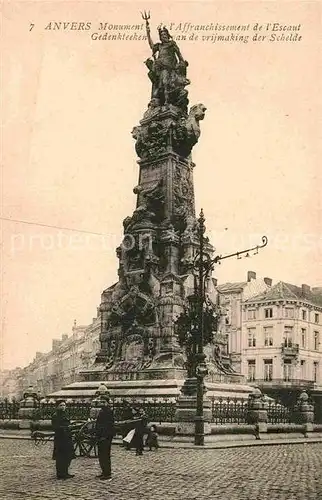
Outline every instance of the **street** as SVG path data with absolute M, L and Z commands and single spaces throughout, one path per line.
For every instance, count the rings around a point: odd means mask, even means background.
M 0 497 L 6 500 L 70 500 L 74 499 L 89 500 L 177 500 L 181 499 L 216 500 L 322 500 L 322 443 L 218 449 L 161 449 L 156 452 L 144 452 L 143 456 L 136 457 L 133 451 L 129 452 L 118 446 L 112 446 L 112 467 L 113 479 L 111 483 L 103 482 L 95 478 L 99 471 L 98 460 L 94 458 L 78 458 L 72 462 L 70 470 L 76 477 L 65 481 L 56 481 L 54 471 L 55 462 L 51 459 L 52 442 L 37 447 L 30 441 L 7 439 L 0 439 L 1 458 Z

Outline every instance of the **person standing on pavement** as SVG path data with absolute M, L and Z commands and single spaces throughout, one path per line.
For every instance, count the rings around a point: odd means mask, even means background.
M 97 441 L 99 463 L 102 471 L 97 477 L 102 480 L 111 480 L 111 446 L 113 437 L 115 433 L 114 426 L 114 414 L 107 397 L 102 400 L 102 406 L 96 420 L 95 430 Z
M 138 415 L 140 419 L 137 425 L 136 424 L 135 432 L 133 440 L 135 447 L 137 456 L 143 455 L 144 443 L 144 435 L 147 431 L 147 418 L 145 414 L 144 410 L 139 410 Z
M 158 450 L 159 446 L 157 429 L 155 425 L 151 425 L 148 430 L 148 434 L 147 437 L 145 444 L 149 449 L 149 451 L 152 451 L 152 448 L 155 448 L 155 450 Z
M 56 475 L 57 479 L 62 480 L 68 479 L 74 477 L 74 475 L 68 473 L 68 469 L 72 460 L 75 456 L 74 448 L 70 426 L 70 421 L 66 414 L 66 403 L 62 400 L 58 400 L 56 404 L 57 406 L 56 411 L 52 417 L 52 427 L 54 431 L 54 443 L 53 458 L 56 462 Z

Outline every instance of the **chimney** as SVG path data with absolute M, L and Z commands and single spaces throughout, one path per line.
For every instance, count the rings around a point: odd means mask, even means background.
M 271 287 L 272 285 L 272 279 L 268 277 L 264 277 L 264 280 L 265 284 Z
M 67 334 L 63 334 L 62 337 L 62 342 L 66 341 L 68 339 L 68 335 Z
M 252 271 L 248 271 L 247 276 L 247 282 L 249 282 L 253 279 L 256 280 L 256 273 Z
M 302 284 L 302 295 L 304 295 L 304 296 L 309 294 L 311 289 L 310 290 L 310 286 L 306 284 Z

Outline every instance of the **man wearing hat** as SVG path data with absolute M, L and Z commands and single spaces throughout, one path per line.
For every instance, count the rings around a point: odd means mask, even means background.
M 105 396 L 101 396 L 101 408 L 97 417 L 95 429 L 98 445 L 98 457 L 102 473 L 98 477 L 102 480 L 111 480 L 111 446 L 114 433 L 114 416 L 113 411 L 110 405 L 109 398 Z
M 54 443 L 53 458 L 56 462 L 56 477 L 60 480 L 68 479 L 74 477 L 74 475 L 69 474 L 68 469 L 72 460 L 75 456 L 71 430 L 70 427 L 70 421 L 66 414 L 66 404 L 64 400 L 58 400 L 56 403 L 57 410 L 52 417 L 52 427 L 54 431 Z

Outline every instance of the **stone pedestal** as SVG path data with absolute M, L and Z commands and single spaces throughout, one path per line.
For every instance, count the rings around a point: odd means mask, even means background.
M 303 424 L 303 432 L 306 438 L 313 431 L 314 413 L 314 405 L 309 403 L 309 398 L 308 394 L 303 390 L 297 401 L 296 405 L 296 409 L 297 417 L 300 423 Z
M 255 425 L 255 433 L 256 439 L 260 439 L 260 435 L 263 433 L 267 433 L 267 424 L 268 420 L 267 405 L 262 393 L 259 389 L 255 389 L 253 393 L 248 396 L 248 402 L 247 423 Z
M 312 424 L 314 420 L 314 405 L 309 403 L 309 398 L 308 394 L 304 391 L 303 390 L 297 401 L 296 408 L 297 406 L 297 412 L 299 417 L 300 423 L 307 424 Z
M 30 421 L 34 420 L 36 416 L 39 405 L 38 396 L 35 392 L 31 386 L 27 390 L 19 404 L 20 406 L 18 412 L 18 418 L 23 421 L 19 424 L 21 428 L 30 428 Z
M 195 430 L 197 402 L 197 378 L 187 378 L 181 390 L 182 394 L 178 398 L 176 404 L 176 411 L 175 415 L 176 427 L 176 434 L 179 436 L 191 436 L 195 434 Z M 212 415 L 211 404 L 211 400 L 204 395 L 203 403 L 204 434 L 210 434 L 211 430 L 210 424 Z

